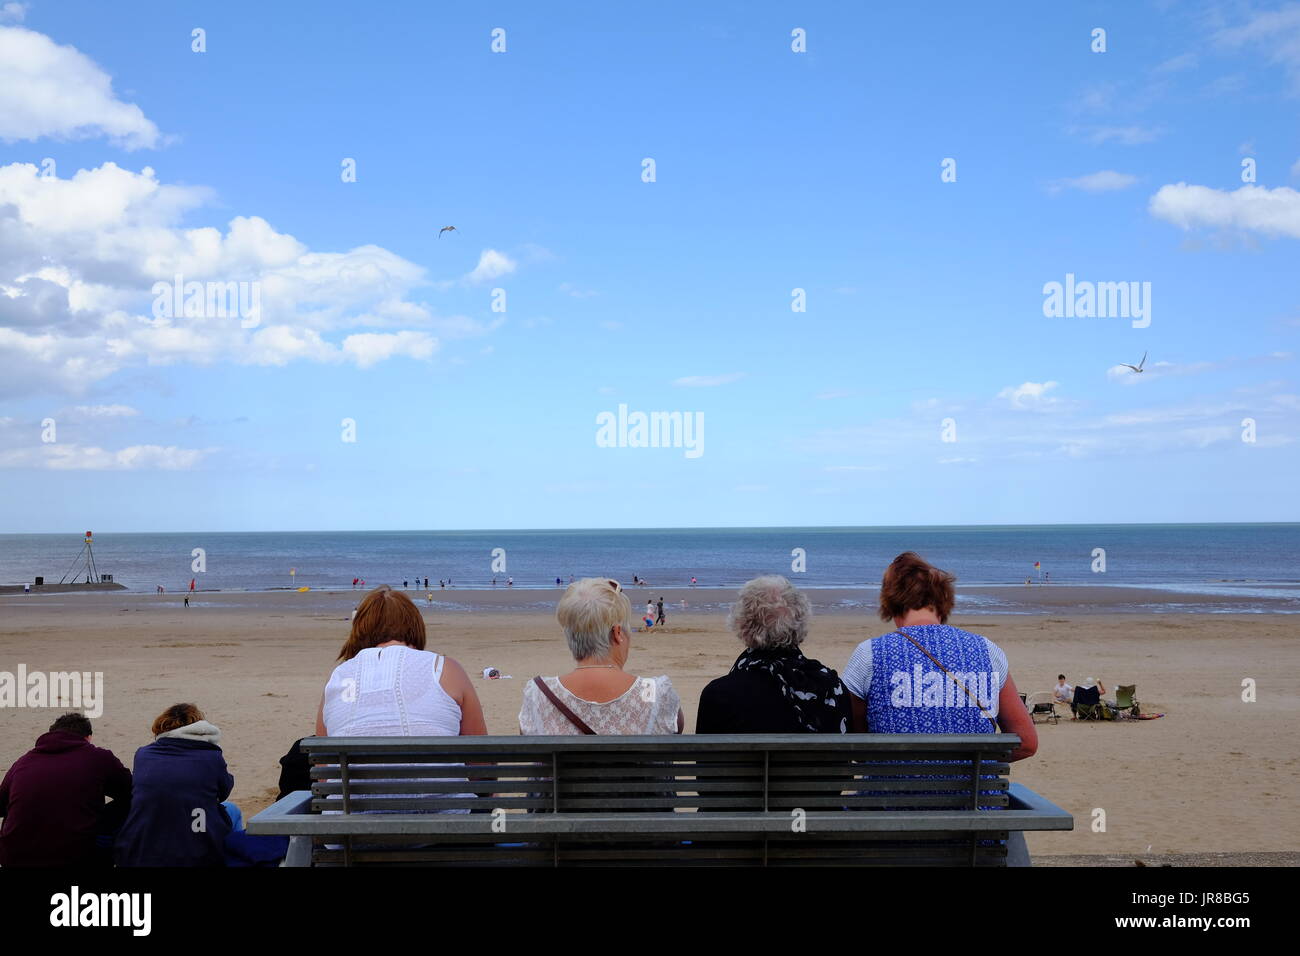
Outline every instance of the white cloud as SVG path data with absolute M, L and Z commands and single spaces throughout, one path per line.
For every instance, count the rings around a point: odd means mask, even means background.
M 121 471 L 148 470 L 190 470 L 214 449 L 190 449 L 173 446 L 143 445 L 130 446 L 114 451 L 98 447 L 66 443 L 53 443 L 31 448 L 23 448 L 0 451 L 0 468 L 32 468 L 64 471 L 68 470 Z
M 1262 49 L 1269 61 L 1281 66 L 1292 80 L 1295 87 L 1300 90 L 1300 4 L 1289 3 L 1275 10 L 1256 12 L 1242 25 L 1220 28 L 1214 35 L 1213 39 L 1222 46 L 1231 49 L 1253 46 Z
M 1139 180 L 1136 176 L 1111 170 L 1104 170 L 1077 177 L 1058 180 L 1048 188 L 1055 193 L 1065 189 L 1075 189 L 1090 192 L 1100 192 L 1122 190 L 1135 184 Z
M 109 405 L 79 405 L 72 409 L 73 416 L 78 418 L 89 419 L 120 418 L 135 416 L 139 414 L 138 410 L 130 406 L 119 404 Z
M 1162 186 L 1149 200 L 1149 210 L 1153 216 L 1186 230 L 1201 226 L 1257 232 L 1266 236 L 1300 238 L 1300 192 L 1285 186 L 1271 189 L 1256 185 L 1245 185 L 1233 191 L 1181 183 Z
M 558 286 L 559 291 L 576 298 L 587 298 L 597 296 L 599 293 L 594 290 L 586 289 L 579 287 L 565 281 Z
M 1126 126 L 1102 126 L 1072 127 L 1069 132 L 1081 137 L 1093 145 L 1102 145 L 1112 141 L 1123 145 L 1139 145 L 1149 143 L 1159 138 L 1161 131 L 1154 128 L 1135 125 Z
M 743 378 L 745 373 L 732 373 L 723 375 L 705 376 L 687 376 L 673 380 L 672 385 L 679 387 L 714 387 L 733 383 Z
M 0 21 L 8 21 L 17 23 L 25 20 L 26 12 L 30 5 L 24 2 L 8 2 L 0 6 Z
M 475 284 L 491 281 L 516 270 L 517 263 L 505 254 L 492 249 L 484 249 L 481 254 L 479 261 L 475 268 L 465 277 L 465 281 Z
M 1152 71 L 1155 74 L 1164 74 L 1176 72 L 1196 67 L 1198 62 L 1196 55 L 1191 53 L 1184 53 L 1170 58 L 1157 65 Z
M 147 166 L 138 173 L 108 163 L 64 178 L 42 176 L 34 164 L 0 166 L 0 394 L 12 395 L 52 389 L 77 395 L 122 368 L 147 364 L 230 362 L 272 366 L 294 361 L 371 363 L 382 355 L 428 357 L 436 350 L 439 333 L 453 339 L 485 334 L 500 326 L 460 316 L 440 317 L 409 295 L 426 282 L 425 269 L 376 245 L 363 245 L 345 252 L 315 251 L 256 216 L 236 216 L 225 227 L 182 228 L 180 221 L 208 198 L 207 190 L 163 184 Z M 259 289 L 259 322 L 247 330 L 236 317 L 155 314 L 179 274 L 184 282 L 244 282 Z M 349 347 L 333 335 L 377 327 L 413 333 L 390 343 L 383 338 L 359 339 Z
M 1005 400 L 1013 407 L 1019 409 L 1040 409 L 1055 405 L 1060 400 L 1047 394 L 1059 385 L 1054 380 L 1042 383 L 1026 382 L 1018 386 L 1009 386 L 1001 390 L 998 394 L 998 398 Z
M 437 348 L 437 340 L 424 332 L 404 331 L 392 334 L 362 333 L 347 336 L 343 343 L 343 352 L 361 367 L 366 368 L 396 355 L 402 355 L 417 359 L 430 359 Z
M 115 98 L 110 77 L 91 60 L 72 46 L 59 46 L 47 36 L 22 27 L 0 27 L 0 140 L 11 142 L 49 138 L 67 140 L 103 136 L 128 149 L 157 146 L 160 132 L 138 107 Z M 4 10 L 12 20 L 18 4 L 6 4 Z

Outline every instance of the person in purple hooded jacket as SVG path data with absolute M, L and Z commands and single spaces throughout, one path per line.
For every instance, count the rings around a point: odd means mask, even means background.
M 14 762 L 0 784 L 0 866 L 111 866 L 110 852 L 96 843 L 106 844 L 110 833 L 125 816 L 132 792 L 132 775 L 110 751 L 91 744 L 92 724 L 83 714 L 73 712 L 60 716 L 36 742 L 35 747 Z
M 234 827 L 224 803 L 235 785 L 219 746 L 220 732 L 193 704 L 175 704 L 153 722 L 154 743 L 136 750 L 131 811 L 116 838 L 114 852 L 118 867 L 198 867 L 226 865 L 224 843 Z

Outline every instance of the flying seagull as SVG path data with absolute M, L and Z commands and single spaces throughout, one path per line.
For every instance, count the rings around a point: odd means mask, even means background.
M 441 228 L 439 232 L 438 237 L 440 240 L 442 233 L 449 231 L 456 231 L 456 227 L 448 225 Z
M 1142 359 L 1137 366 L 1130 365 L 1126 363 L 1121 363 L 1121 367 L 1126 367 L 1131 369 L 1137 373 L 1141 373 L 1145 370 L 1143 368 L 1147 354 L 1145 350 Z

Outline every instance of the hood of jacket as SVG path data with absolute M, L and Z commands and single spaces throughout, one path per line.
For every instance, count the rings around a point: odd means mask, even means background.
M 68 731 L 50 731 L 40 736 L 35 743 L 34 750 L 39 753 L 52 754 L 63 753 L 79 748 L 91 746 L 87 738 L 79 734 Z
M 156 735 L 155 740 L 172 739 L 186 740 L 207 743 L 218 746 L 221 736 L 219 728 L 204 719 L 185 726 Z

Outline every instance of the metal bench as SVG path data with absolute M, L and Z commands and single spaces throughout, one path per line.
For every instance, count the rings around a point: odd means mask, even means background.
M 310 760 L 313 790 L 291 793 L 247 822 L 249 833 L 297 836 L 287 865 L 1005 865 L 1008 832 L 1073 829 L 1072 815 L 1009 779 L 1007 758 L 1020 739 L 1010 734 L 952 735 L 757 735 L 309 738 L 301 743 Z

